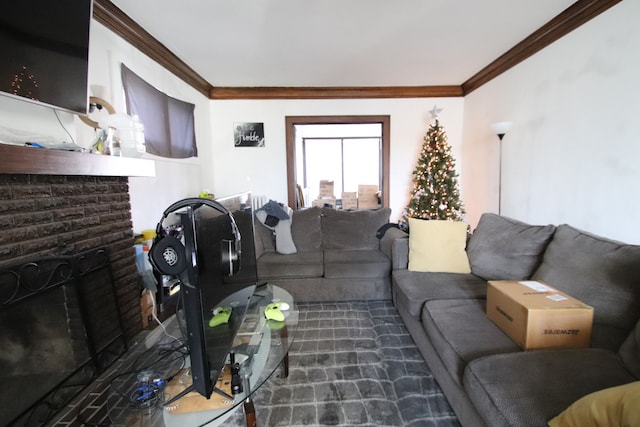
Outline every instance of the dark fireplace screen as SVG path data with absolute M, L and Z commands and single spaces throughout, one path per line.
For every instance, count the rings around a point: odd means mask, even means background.
M 0 425 L 35 426 L 42 425 L 127 350 L 118 309 L 109 258 L 104 247 L 71 256 L 46 258 L 0 270 L 0 390 Z

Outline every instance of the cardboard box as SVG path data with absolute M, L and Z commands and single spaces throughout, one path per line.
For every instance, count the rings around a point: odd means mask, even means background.
M 357 193 L 355 192 L 343 192 L 342 195 L 342 209 L 344 210 L 357 209 Z
M 376 185 L 364 185 L 360 184 L 359 186 L 358 184 L 358 196 L 361 196 L 365 194 L 376 194 L 377 196 L 378 190 L 378 186 Z
M 379 203 L 377 194 L 366 194 L 358 196 L 358 204 L 358 209 L 375 209 L 379 208 Z
M 593 308 L 564 293 L 557 290 L 542 282 L 536 281 L 489 281 L 487 291 L 487 316 L 523 349 L 527 350 L 549 348 L 572 348 L 589 347 L 590 343 L 593 318 Z
M 335 197 L 334 194 L 334 181 L 332 180 L 320 180 L 319 193 L 319 198 L 327 197 L 331 197 L 331 198 Z
M 364 185 L 360 184 L 362 185 L 358 185 L 358 209 L 375 209 L 379 208 L 378 193 L 378 185 Z
M 192 383 L 191 373 L 190 369 L 181 369 L 173 378 L 166 386 L 165 391 L 169 396 L 174 397 L 181 393 L 186 392 L 184 396 L 164 408 L 168 416 L 195 412 L 225 409 L 231 408 L 234 404 L 233 399 L 229 399 L 218 393 L 212 393 L 210 398 L 206 398 L 194 390 L 188 391 L 187 386 Z M 231 366 L 225 365 L 216 382 L 216 388 L 232 396 L 231 387 Z
M 364 193 L 358 195 L 358 209 L 375 209 L 379 208 L 379 201 L 377 193 Z

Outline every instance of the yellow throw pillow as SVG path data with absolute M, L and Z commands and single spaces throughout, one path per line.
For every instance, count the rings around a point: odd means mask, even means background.
M 548 423 L 549 427 L 627 427 L 640 426 L 640 380 L 625 385 L 604 389 L 585 396 L 575 402 Z
M 464 222 L 440 220 L 425 220 L 409 218 L 409 260 L 408 267 L 409 271 L 433 272 L 464 273 L 471 273 L 468 257 L 465 251 L 468 225 Z

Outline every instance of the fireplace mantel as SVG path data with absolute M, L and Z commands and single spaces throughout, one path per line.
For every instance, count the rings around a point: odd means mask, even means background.
M 30 174 L 63 175 L 110 176 L 144 176 L 151 177 L 155 176 L 155 164 L 154 160 L 120 157 L 115 157 L 95 154 L 27 147 L 0 144 L 0 174 Z

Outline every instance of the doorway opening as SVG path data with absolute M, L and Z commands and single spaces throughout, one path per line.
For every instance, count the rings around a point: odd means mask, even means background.
M 379 189 L 380 207 L 389 207 L 389 152 L 390 116 L 288 116 L 286 120 L 287 175 L 288 195 L 288 205 L 297 209 L 312 206 L 312 200 L 318 200 L 320 180 L 332 181 L 334 194 L 339 203 L 343 192 L 357 192 L 360 185 L 373 186 Z

